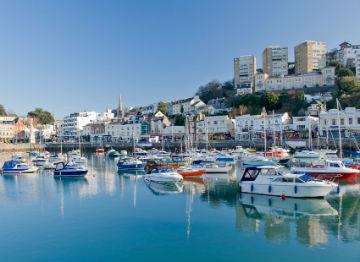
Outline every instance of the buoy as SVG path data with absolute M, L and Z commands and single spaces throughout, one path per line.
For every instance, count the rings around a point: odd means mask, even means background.
M 285 194 L 282 194 L 281 197 L 282 200 L 285 200 L 286 198 Z

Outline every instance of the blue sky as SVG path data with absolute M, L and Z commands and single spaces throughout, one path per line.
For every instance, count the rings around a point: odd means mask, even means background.
M 310 0 L 297 1 L 279 0 L 266 1 L 254 0 L 250 1 L 230 0 L 152 0 L 104 1 L 68 0 L 34 1 L 0 0 L 0 102 L 7 108 L 19 114 L 25 114 L 35 107 L 42 107 L 60 117 L 72 112 L 82 110 L 102 110 L 115 107 L 121 93 L 127 106 L 148 104 L 162 100 L 170 100 L 192 96 L 200 85 L 214 79 L 223 81 L 232 79 L 233 75 L 232 61 L 235 56 L 253 54 L 257 56 L 259 66 L 261 62 L 261 52 L 267 46 L 276 44 L 289 46 L 289 57 L 293 58 L 293 46 L 307 39 L 326 41 L 329 49 L 335 47 L 342 41 L 346 40 L 352 43 L 360 43 L 359 15 L 360 9 L 360 1 Z

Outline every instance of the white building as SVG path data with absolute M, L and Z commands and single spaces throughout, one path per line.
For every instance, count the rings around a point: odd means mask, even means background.
M 111 109 L 108 109 L 104 112 L 98 113 L 96 119 L 96 121 L 107 122 L 108 122 L 114 119 L 114 114 Z
M 360 45 L 353 45 L 347 42 L 344 42 L 339 45 L 341 47 L 340 48 L 337 52 L 337 59 L 339 63 L 345 67 L 355 66 L 355 62 L 357 58 L 358 55 L 360 55 Z
M 40 136 L 42 140 L 48 140 L 52 138 L 52 137 L 56 135 L 56 132 L 55 125 L 48 124 L 46 125 L 42 125 L 37 127 L 39 136 Z
M 197 113 L 199 112 L 206 107 L 206 104 L 201 101 L 198 95 L 190 98 L 171 102 L 168 105 L 168 115 L 170 116 L 184 114 L 184 115 L 188 114 Z
M 249 134 L 263 133 L 264 129 L 268 132 L 281 132 L 288 129 L 291 122 L 291 119 L 287 112 L 282 114 L 258 115 L 252 115 L 248 114 L 236 117 L 235 121 L 236 121 L 235 129 L 236 135 L 236 139 L 239 140 L 249 139 Z
M 263 63 L 263 72 L 271 76 L 283 76 L 288 74 L 288 47 L 278 46 L 272 46 L 265 48 L 262 55 Z
M 174 140 L 181 139 L 184 137 L 185 133 L 185 126 L 172 126 L 165 127 L 163 131 L 163 136 L 165 139 L 169 139 Z
M 294 131 L 298 131 L 299 132 L 304 131 L 308 131 L 309 129 L 313 130 L 318 127 L 319 122 L 319 118 L 318 117 L 308 116 L 300 116 L 298 117 L 292 117 L 292 124 L 290 125 L 290 129 Z
M 308 73 L 301 75 L 290 75 L 274 77 L 270 77 L 269 75 L 264 73 L 260 73 L 255 76 L 255 92 L 274 91 L 288 90 L 293 88 L 298 89 L 306 87 L 327 86 L 331 86 L 335 84 L 335 67 L 327 67 L 318 72 L 314 72 Z
M 234 84 L 238 94 L 239 94 L 253 93 L 254 79 L 256 71 L 256 60 L 255 56 L 251 55 L 246 55 L 248 56 L 241 56 L 237 58 L 234 59 Z
M 98 114 L 95 112 L 76 112 L 78 113 L 73 113 L 68 116 L 65 117 L 62 125 L 60 126 L 59 130 L 60 132 L 59 137 L 63 140 L 77 140 L 80 135 L 83 129 L 83 127 L 92 122 L 96 121 Z
M 196 125 L 196 131 L 198 139 L 203 141 L 207 139 L 206 137 L 209 136 L 209 139 L 223 138 L 228 137 L 233 137 L 235 132 L 235 120 L 228 117 L 230 116 L 227 115 L 223 115 L 219 116 L 208 116 L 202 121 L 197 122 Z
M 139 141 L 141 134 L 141 124 L 136 122 L 117 122 L 113 123 L 109 123 L 105 125 L 105 134 L 112 137 L 112 140 L 123 141 L 124 141 L 128 142 L 133 140 L 134 139 L 135 141 Z
M 360 110 L 353 107 L 348 107 L 339 112 L 337 109 L 332 109 L 325 111 L 320 112 L 319 117 L 319 130 L 321 135 L 325 136 L 328 131 L 333 131 L 333 132 L 338 130 L 338 126 L 340 125 L 341 130 L 350 130 L 360 132 Z

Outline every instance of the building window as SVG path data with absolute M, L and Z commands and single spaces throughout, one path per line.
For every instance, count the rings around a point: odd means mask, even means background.
M 353 123 L 353 119 L 351 118 L 349 118 L 349 125 L 352 125 Z
M 336 119 L 332 119 L 332 125 L 336 125 Z
M 344 118 L 340 119 L 340 125 L 344 125 L 344 119 L 342 119 Z

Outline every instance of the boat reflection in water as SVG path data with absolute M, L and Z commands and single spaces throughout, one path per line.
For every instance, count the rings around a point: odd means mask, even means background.
M 148 180 L 144 180 L 144 182 L 150 190 L 154 195 L 160 195 L 175 194 L 182 193 L 184 189 L 184 187 L 183 183 L 173 183 L 169 182 L 165 183 L 161 183 L 153 182 Z

